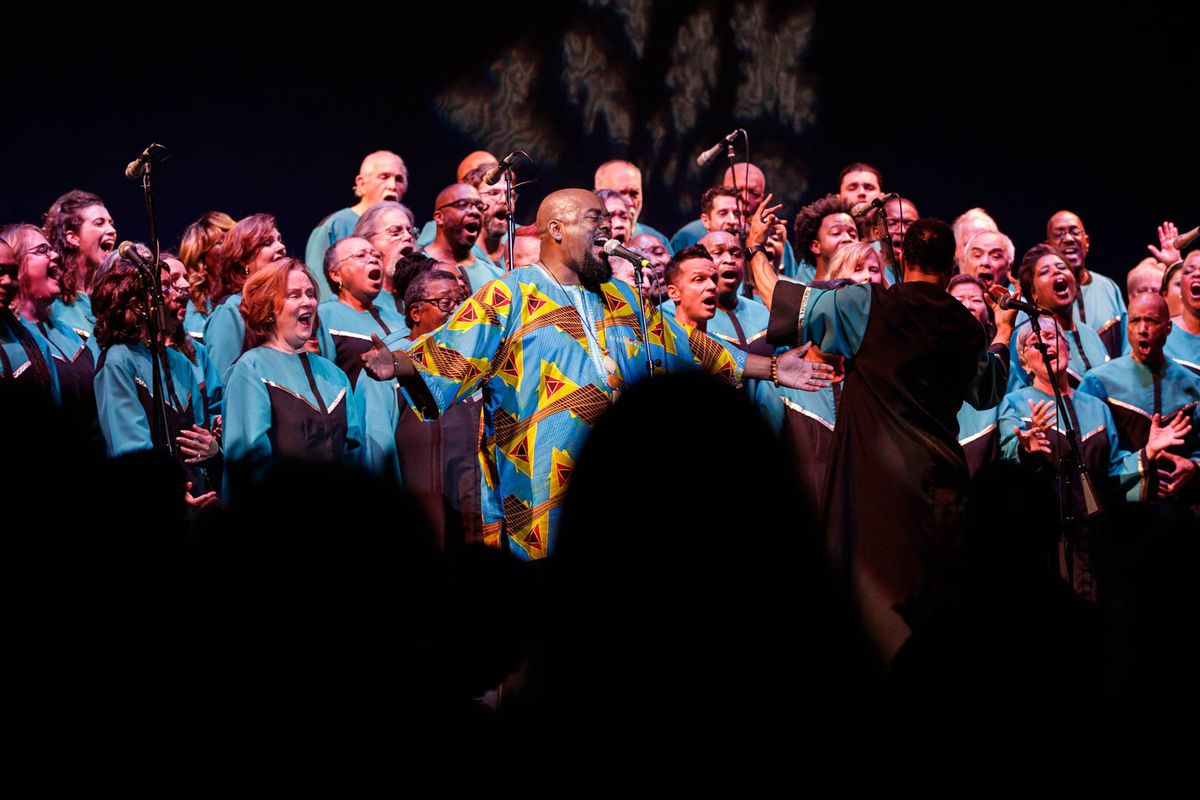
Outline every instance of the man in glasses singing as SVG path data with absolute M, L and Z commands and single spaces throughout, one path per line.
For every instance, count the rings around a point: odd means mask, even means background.
M 437 195 L 433 217 L 436 225 L 436 238 L 423 249 L 426 254 L 445 264 L 455 266 L 472 292 L 491 280 L 502 277 L 503 272 L 473 249 L 483 227 L 484 213 L 488 207 L 475 187 L 465 183 L 456 183 L 445 188 Z

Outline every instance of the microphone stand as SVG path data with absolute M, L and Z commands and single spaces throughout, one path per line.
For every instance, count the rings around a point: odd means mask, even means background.
M 1037 341 L 1035 347 L 1040 352 L 1049 377 L 1055 398 L 1057 418 L 1069 443 L 1068 452 L 1058 454 L 1059 513 L 1060 543 L 1063 548 L 1068 584 L 1074 592 L 1074 542 L 1072 531 L 1082 518 L 1076 514 L 1073 478 L 1078 474 L 1084 499 L 1083 517 L 1094 516 L 1101 511 L 1088 473 L 1083 461 L 1073 419 L 1068 408 L 1041 332 L 1040 320 L 1041 312 L 1035 308 L 1029 312 L 1030 323 Z M 1059 323 L 1055 320 L 1056 332 Z
M 883 240 L 882 247 L 886 249 L 886 252 L 893 268 L 893 276 L 896 283 L 903 282 L 903 272 L 901 268 L 892 243 L 889 227 L 884 207 L 878 208 L 883 229 Z M 902 213 L 902 202 L 901 204 L 901 215 Z
M 162 372 L 165 367 L 167 373 L 166 380 L 170 380 L 169 368 L 166 364 L 165 342 L 162 335 L 165 330 L 165 316 L 159 263 L 160 249 L 152 185 L 153 162 L 146 161 L 142 177 L 142 184 L 149 221 L 150 243 L 152 252 L 151 267 L 149 271 L 143 270 L 143 279 L 147 291 L 145 295 L 148 332 L 152 359 L 152 382 L 154 397 L 152 405 L 151 433 L 155 448 L 174 456 L 174 445 L 170 435 L 166 403 L 165 381 Z
M 643 269 L 640 264 L 635 264 L 635 286 L 638 298 L 643 334 L 645 345 L 646 362 L 649 379 L 654 377 L 653 369 L 654 363 L 650 351 L 649 329 L 648 325 L 649 321 L 646 314 L 646 303 L 642 287 L 644 278 Z
M 504 174 L 505 178 L 505 188 L 507 219 L 507 239 L 506 250 L 507 262 L 506 267 L 510 272 L 515 266 L 515 258 L 514 254 L 515 246 L 515 207 L 513 195 L 512 169 L 507 169 Z
M 735 158 L 735 151 L 732 141 L 727 141 L 726 146 L 726 154 L 729 164 L 729 169 L 736 194 L 736 202 L 740 221 L 738 237 L 744 249 L 748 215 L 749 211 L 746 207 L 742 192 L 739 188 L 737 182 Z M 743 296 L 753 299 L 754 291 L 752 276 L 747 272 L 741 291 Z M 750 162 L 750 151 L 748 135 L 744 128 L 739 128 L 737 132 L 741 132 L 746 148 L 746 176 L 748 181 L 748 166 Z

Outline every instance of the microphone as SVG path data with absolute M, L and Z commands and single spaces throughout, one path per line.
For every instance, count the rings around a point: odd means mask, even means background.
M 170 156 L 166 148 L 160 144 L 152 143 L 135 159 L 128 164 L 125 170 L 125 177 L 136 180 L 143 175 L 148 164 L 155 163 L 162 163 Z
M 133 263 L 144 270 L 151 271 L 151 266 L 149 260 L 138 250 L 138 245 L 130 241 L 125 241 L 120 243 L 117 249 L 120 256 Z
M 1013 296 L 1005 287 L 995 284 L 988 289 L 988 294 L 999 308 L 1006 310 L 1013 309 L 1023 311 L 1031 316 L 1038 314 L 1048 314 L 1047 310 L 1033 303 L 1025 301 Z
M 499 182 L 504 173 L 512 169 L 519 151 L 513 151 L 508 154 L 500 163 L 495 166 L 484 175 L 484 182 L 488 185 L 494 185 Z
M 851 216 L 857 218 L 865 216 L 872 210 L 881 208 L 889 201 L 895 199 L 900 199 L 898 193 L 890 193 L 878 197 L 873 200 L 861 202 L 852 206 L 851 211 Z
M 714 159 L 724 146 L 732 144 L 742 129 L 738 128 L 733 131 L 712 147 L 697 157 L 697 165 L 701 167 L 706 166 L 710 161 Z
M 1181 251 L 1193 243 L 1200 233 L 1200 227 L 1196 227 L 1189 231 L 1179 235 L 1174 239 L 1174 248 Z
M 627 248 L 621 245 L 619 241 L 615 239 L 608 239 L 603 242 L 602 247 L 605 252 L 610 256 L 614 255 L 629 261 L 641 268 L 647 268 L 651 267 L 651 262 L 642 255 Z

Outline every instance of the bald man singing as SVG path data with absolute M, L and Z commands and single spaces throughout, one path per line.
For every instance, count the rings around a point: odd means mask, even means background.
M 700 368 L 734 384 L 745 378 L 777 378 L 782 385 L 815 389 L 827 384 L 823 371 L 796 350 L 773 359 L 745 354 L 661 314 L 651 316 L 648 331 L 633 288 L 615 280 L 601 243 L 611 235 L 611 223 L 603 202 L 589 190 L 567 189 L 554 192 L 539 207 L 540 260 L 481 286 L 440 328 L 403 349 L 392 351 L 381 341 L 364 358 L 366 372 L 379 381 L 397 377 L 415 411 L 423 419 L 434 419 L 482 388 L 485 421 L 481 455 L 485 465 L 484 540 L 529 561 L 551 555 L 567 482 L 581 448 L 596 420 L 618 397 L 624 385 L 648 377 L 647 350 L 668 372 Z
M 383 200 L 402 201 L 408 186 L 408 172 L 404 161 L 397 155 L 389 151 L 376 151 L 366 156 L 355 179 L 354 192 L 359 199 L 356 204 L 333 213 L 320 222 L 310 235 L 305 249 L 305 263 L 311 267 L 320 270 L 326 251 L 336 242 L 351 235 L 361 215 L 371 206 Z M 323 280 L 319 281 L 320 301 L 335 299 Z

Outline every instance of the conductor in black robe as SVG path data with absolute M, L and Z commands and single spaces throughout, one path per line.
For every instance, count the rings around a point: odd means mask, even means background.
M 836 424 L 824 506 L 827 551 L 835 573 L 861 617 L 866 633 L 886 665 L 913 632 L 934 618 L 952 590 L 962 537 L 968 468 L 958 435 L 957 413 L 964 400 L 981 409 L 996 406 L 1004 395 L 1008 374 L 1008 348 L 1014 312 L 997 312 L 997 331 L 989 346 L 979 322 L 946 289 L 953 270 L 954 238 L 950 226 L 940 220 L 921 219 L 908 230 L 903 247 L 904 281 L 887 288 L 870 283 L 831 291 L 779 280 L 754 258 L 755 277 L 772 310 L 767 339 L 774 345 L 795 346 L 810 340 L 824 352 L 847 358 L 847 372 Z M 764 202 L 749 236 L 771 223 L 772 215 Z

